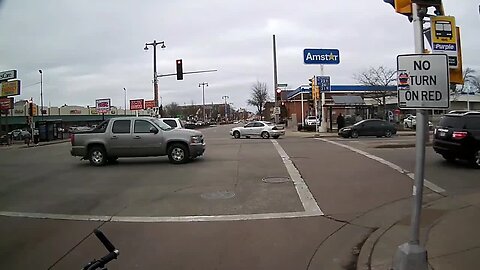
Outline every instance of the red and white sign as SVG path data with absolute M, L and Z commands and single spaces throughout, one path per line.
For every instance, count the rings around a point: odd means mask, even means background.
M 110 106 L 111 102 L 110 99 L 97 99 L 96 102 L 96 109 L 98 113 L 108 113 L 110 110 Z
M 13 109 L 13 98 L 0 98 L 0 110 L 8 110 Z
M 146 100 L 145 103 L 145 109 L 150 109 L 156 107 L 155 104 L 155 100 Z
M 130 100 L 130 110 L 143 110 L 144 108 L 144 99 L 138 99 L 134 100 Z

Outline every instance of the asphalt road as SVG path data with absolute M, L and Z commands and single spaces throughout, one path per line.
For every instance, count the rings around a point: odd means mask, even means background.
M 355 269 L 356 252 L 368 235 L 394 217 L 400 217 L 407 212 L 412 182 L 410 178 L 376 161 L 331 143 L 310 138 L 287 137 L 276 140 L 250 139 L 234 140 L 227 135 L 231 125 L 204 129 L 208 149 L 204 156 L 189 164 L 171 165 L 166 157 L 152 158 L 122 159 L 116 164 L 98 168 L 89 166 L 88 162 L 69 156 L 69 143 L 22 149 L 0 149 L 0 235 L 0 269 L 28 269 L 37 268 L 72 269 L 104 254 L 104 249 L 91 234 L 93 228 L 101 228 L 121 251 L 120 259 L 109 265 L 110 269 L 327 269 Z M 388 158 L 389 152 L 400 163 L 407 159 L 408 152 L 399 155 L 391 149 L 384 149 L 378 154 Z M 372 139 L 344 142 L 371 151 L 380 151 L 362 143 Z M 278 183 L 267 183 L 261 180 L 266 177 L 290 177 L 289 181 Z M 393 211 L 387 207 L 405 201 L 405 207 Z M 426 201 L 437 196 L 426 189 Z M 306 208 L 316 208 L 320 211 L 311 211 Z
M 451 195 L 457 195 L 475 193 L 480 192 L 480 183 L 479 170 L 472 167 L 468 162 L 458 160 L 454 162 L 448 162 L 435 152 L 431 146 L 426 146 L 425 179 L 446 190 L 446 194 Z M 382 144 L 415 144 L 415 136 L 397 136 L 392 138 L 382 138 L 368 137 L 356 139 L 352 139 L 334 138 L 333 141 L 354 147 L 362 150 L 391 162 L 411 172 L 415 172 L 415 160 L 416 156 L 414 147 L 400 148 L 375 148 Z

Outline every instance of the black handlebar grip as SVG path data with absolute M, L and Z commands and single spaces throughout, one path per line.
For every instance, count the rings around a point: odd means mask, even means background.
M 114 252 L 116 249 L 114 246 L 100 230 L 96 229 L 94 229 L 94 233 L 98 239 L 102 242 L 106 249 L 110 252 Z

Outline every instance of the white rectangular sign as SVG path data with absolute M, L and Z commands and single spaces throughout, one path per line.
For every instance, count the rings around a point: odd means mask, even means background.
M 17 70 L 10 70 L 8 71 L 4 71 L 0 72 L 0 81 L 4 81 L 17 78 Z
M 448 56 L 445 54 L 411 54 L 409 55 L 399 55 L 397 58 L 397 76 L 398 106 L 402 109 L 429 109 L 442 108 L 444 109 L 449 107 L 449 79 Z
M 110 110 L 110 99 L 97 99 L 96 102 L 96 109 L 98 113 L 108 113 Z
M 274 107 L 274 114 L 279 115 L 281 114 L 281 110 L 280 107 Z

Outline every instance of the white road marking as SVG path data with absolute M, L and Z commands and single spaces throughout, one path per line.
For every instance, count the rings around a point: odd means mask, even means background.
M 345 148 L 362 155 L 379 162 L 399 172 L 400 173 L 405 175 L 414 180 L 414 173 L 404 169 L 397 165 L 384 159 L 366 152 L 350 146 L 346 145 L 333 141 L 321 138 L 316 139 L 322 141 L 326 142 Z M 425 179 L 424 182 L 424 186 L 428 188 L 437 193 L 444 193 L 447 191 L 446 190 Z
M 321 214 L 314 212 L 291 212 L 273 213 L 251 214 L 227 215 L 181 216 L 150 217 L 146 216 L 112 216 L 76 215 L 41 213 L 15 212 L 0 211 L 0 216 L 10 217 L 27 218 L 48 219 L 63 220 L 86 221 L 93 221 L 104 222 L 108 221 L 113 222 L 130 222 L 149 223 L 172 222 L 195 222 L 218 221 L 238 221 L 257 220 L 280 219 L 291 218 L 320 216 Z
M 274 146 L 281 157 L 286 168 L 293 182 L 298 195 L 305 211 L 272 213 L 247 214 L 227 215 L 169 216 L 162 217 L 134 216 L 117 216 L 95 215 L 74 215 L 46 213 L 13 212 L 5 211 L 0 211 L 0 216 L 10 217 L 29 218 L 63 220 L 110 222 L 130 222 L 149 223 L 172 222 L 190 222 L 233 221 L 262 220 L 322 216 L 324 214 L 319 207 L 305 182 L 289 157 L 276 140 L 271 140 Z
M 311 193 L 308 187 L 302 178 L 300 174 L 287 154 L 284 150 L 275 139 L 271 140 L 282 159 L 293 182 L 296 189 L 298 195 L 306 212 L 311 213 L 316 213 L 319 215 L 325 214 L 321 210 L 312 194 Z

